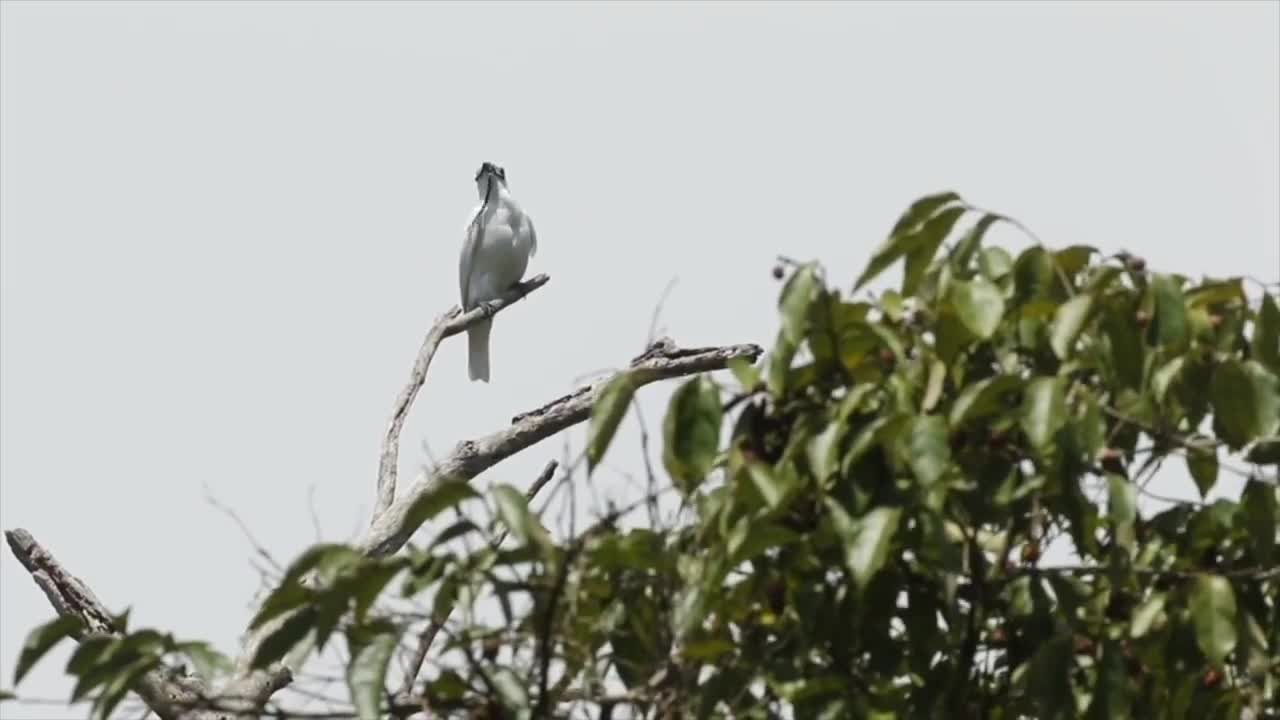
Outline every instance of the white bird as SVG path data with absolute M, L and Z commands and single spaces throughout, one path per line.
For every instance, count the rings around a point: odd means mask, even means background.
M 488 303 L 498 298 L 523 278 L 530 258 L 536 253 L 537 241 L 532 219 L 517 204 L 508 191 L 504 169 L 486 161 L 477 172 L 475 179 L 481 203 L 472 214 L 460 257 L 460 283 L 463 312 L 479 307 L 489 308 Z M 489 340 L 493 319 L 489 317 L 468 328 L 468 371 L 470 380 L 489 381 Z

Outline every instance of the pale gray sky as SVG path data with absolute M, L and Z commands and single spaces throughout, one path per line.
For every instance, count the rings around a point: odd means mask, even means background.
M 327 539 L 345 539 L 368 520 L 380 435 L 430 319 L 457 299 L 457 256 L 480 162 L 504 164 L 513 193 L 536 220 L 541 248 L 529 271 L 551 273 L 553 282 L 494 323 L 492 385 L 466 383 L 465 342 L 446 343 L 405 431 L 404 473 L 423 460 L 422 439 L 438 454 L 572 388 L 580 375 L 622 364 L 642 349 L 655 301 L 675 276 L 660 325 L 682 345 L 772 341 L 777 285 L 768 274 L 775 254 L 824 260 L 833 276 L 850 283 L 901 210 L 915 197 L 946 188 L 1025 221 L 1049 244 L 1086 243 L 1145 254 L 1156 268 L 1186 273 L 1280 275 L 1280 3 L 817 3 L 593 4 L 6 2 L 0 17 L 0 527 L 27 527 L 115 609 L 133 605 L 133 620 L 234 649 L 257 581 L 240 531 L 204 500 L 204 486 L 237 511 L 268 548 L 285 560 L 313 540 L 309 490 Z M 6 547 L 0 554 L 0 686 L 9 686 L 23 634 L 52 611 Z M 485 477 L 524 485 L 563 447 L 556 440 L 499 466 Z M 22 695 L 66 697 L 62 651 L 22 683 Z M 637 467 L 636 424 L 628 421 L 609 460 L 619 468 Z M 669 386 L 643 393 L 649 424 L 659 424 Z M 601 496 L 631 493 L 627 481 L 605 470 L 594 482 Z M 3 718 L 66 717 L 65 711 L 5 705 Z M 1165 489 L 1186 493 L 1187 481 L 1173 472 Z M 1026 241 L 1005 230 L 991 238 L 1020 247 Z

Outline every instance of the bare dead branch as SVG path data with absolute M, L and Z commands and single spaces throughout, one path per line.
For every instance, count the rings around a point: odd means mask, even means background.
M 441 482 L 468 481 L 499 462 L 561 431 L 586 420 L 599 393 L 612 377 L 570 394 L 532 411 L 516 416 L 511 426 L 476 440 L 461 442 L 435 469 L 433 474 L 421 480 L 377 518 L 357 547 L 371 556 L 384 556 L 397 552 L 418 528 L 408 523 L 409 511 L 417 501 Z M 637 387 L 666 379 L 723 369 L 732 358 L 757 358 L 763 350 L 754 344 L 692 349 L 677 349 L 668 337 L 656 342 L 627 368 L 618 372 L 629 374 Z
M 380 459 L 377 486 L 377 498 L 372 515 L 371 524 L 375 523 L 393 502 L 396 490 L 399 443 L 401 429 L 418 392 L 424 383 L 430 364 L 441 341 L 446 338 L 460 333 L 486 317 L 490 317 L 517 302 L 549 281 L 549 276 L 541 274 L 515 286 L 502 297 L 488 304 L 487 308 L 478 307 L 460 315 L 460 308 L 455 306 L 437 318 L 428 332 L 419 351 L 407 383 L 398 396 L 384 439 Z
M 593 405 L 602 389 L 619 373 L 628 373 L 637 388 L 661 380 L 723 369 L 730 360 L 738 358 L 756 359 L 763 351 L 759 346 L 752 344 L 687 349 L 677 348 L 672 340 L 664 337 L 655 342 L 626 368 L 606 379 L 582 388 L 534 410 L 515 416 L 511 426 L 476 440 L 463 441 L 426 476 L 379 513 L 356 548 L 371 557 L 387 556 L 399 551 L 419 528 L 410 518 L 410 509 L 442 482 L 467 482 L 499 462 L 559 432 L 588 419 Z M 249 671 L 250 664 L 262 642 L 292 614 L 287 613 L 255 630 L 247 640 L 237 666 L 244 678 L 234 686 L 240 696 L 268 698 L 257 694 L 269 687 L 285 687 L 291 676 L 287 666 L 278 665 L 270 670 Z M 465 327 L 459 318 L 449 325 L 455 335 Z
M 65 569 L 27 530 L 19 528 L 4 533 L 11 552 L 27 570 L 60 616 L 77 618 L 86 626 L 84 637 L 96 635 L 118 635 L 112 615 L 85 583 Z M 225 713 L 221 715 L 194 709 L 201 701 L 205 690 L 200 680 L 157 669 L 149 671 L 136 680 L 132 688 L 162 720 L 213 720 L 236 717 Z

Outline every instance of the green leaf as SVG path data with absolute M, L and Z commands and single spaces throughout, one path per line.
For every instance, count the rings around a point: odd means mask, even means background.
M 800 538 L 796 533 L 775 523 L 755 521 L 744 516 L 736 527 L 728 542 L 728 549 L 734 565 L 751 560 L 771 548 L 794 542 Z
M 83 626 L 79 619 L 71 616 L 57 618 L 36 627 L 28 633 L 16 663 L 13 682 L 15 687 L 39 660 L 60 641 L 79 632 Z
M 1063 360 L 1067 359 L 1075 345 L 1076 340 L 1088 320 L 1093 308 L 1094 298 L 1092 294 L 1083 294 L 1075 297 L 1058 307 L 1055 312 L 1050 331 L 1050 345 L 1056 355 Z
M 1213 305 L 1232 305 L 1237 306 L 1244 305 L 1247 301 L 1241 278 L 1231 278 L 1226 280 L 1216 281 L 1208 281 L 1186 292 L 1186 299 L 1189 307 L 1205 307 Z
M 114 677 L 116 670 L 129 660 L 123 651 L 124 639 L 116 636 L 104 636 L 99 635 L 86 637 L 68 663 L 68 672 L 78 677 L 71 694 L 71 702 L 74 703 L 86 698 L 91 691 Z
M 1200 575 L 1194 581 L 1191 588 L 1190 607 L 1198 644 L 1201 650 L 1214 666 L 1220 666 L 1227 655 L 1235 648 L 1237 641 L 1235 618 L 1237 610 L 1235 595 L 1229 581 L 1221 576 L 1211 575 Z
M 310 572 L 315 569 L 322 575 L 328 575 L 340 567 L 359 561 L 363 556 L 351 547 L 337 543 L 320 543 L 309 548 L 292 563 L 285 572 L 279 587 L 283 588 L 298 583 Z M 257 619 L 251 627 L 261 624 L 266 619 Z
M 783 331 L 789 340 L 796 343 L 803 339 L 807 331 L 809 312 L 822 287 L 818 276 L 816 263 L 808 263 L 798 268 L 789 278 L 780 295 L 779 304 Z
M 853 288 L 855 293 L 876 277 L 910 250 L 914 249 L 918 241 L 913 231 L 945 206 L 961 200 L 955 192 L 946 192 L 924 197 L 914 202 L 896 223 L 889 236 L 877 249 Z
M 313 590 L 302 585 L 296 580 L 291 580 L 275 588 L 263 603 L 250 623 L 250 629 L 256 629 L 271 620 L 312 600 L 315 594 Z
M 115 708 L 126 696 L 136 680 L 159 664 L 159 659 L 151 657 L 142 657 L 134 660 L 118 668 L 114 668 L 111 675 L 93 704 L 93 716 L 102 720 L 107 720 Z
M 733 357 L 727 363 L 727 367 L 735 376 L 743 392 L 753 392 L 761 381 L 760 370 L 752 360 L 744 357 Z
M 947 191 L 922 197 L 913 202 L 899 218 L 895 224 L 890 234 L 894 236 L 911 230 L 925 221 L 943 208 L 953 203 L 962 202 L 961 197 L 953 191 Z
M 790 494 L 797 484 L 793 473 L 789 471 L 789 464 L 776 468 L 765 463 L 756 461 L 747 461 L 746 467 L 753 484 L 770 508 L 777 508 Z
M 1070 635 L 1057 635 L 1040 646 L 1028 663 L 1026 680 L 1028 692 L 1043 718 L 1074 716 L 1074 706 L 1070 679 L 1073 666 L 1072 641 Z
M 350 658 L 345 675 L 357 716 L 362 720 L 377 720 L 382 717 L 381 701 L 385 693 L 385 679 L 388 666 L 399 640 L 399 633 L 395 626 L 387 621 L 353 629 L 348 634 Z
M 619 373 L 607 383 L 597 398 L 592 408 L 588 429 L 587 456 L 589 472 L 599 465 L 616 431 L 630 404 L 636 388 L 636 383 L 629 372 L 624 371 Z
M 927 268 L 943 242 L 965 211 L 964 207 L 949 207 L 928 220 L 911 239 L 912 246 L 906 255 L 901 293 L 906 296 L 915 295 Z
M 1031 381 L 1025 389 L 1022 407 L 1021 428 L 1034 448 L 1041 449 L 1046 447 L 1060 428 L 1066 423 L 1067 410 L 1062 383 L 1056 377 L 1039 377 Z
M 1159 403 L 1164 403 L 1170 386 L 1179 378 L 1186 363 L 1186 356 L 1177 356 L 1154 371 L 1151 378 L 1151 387 L 1155 400 Z
M 1022 380 L 1015 375 L 1000 375 L 967 385 L 952 405 L 949 415 L 949 424 L 954 428 L 958 428 L 967 423 L 985 418 L 1008 409 L 1007 398 L 1013 397 L 1022 384 Z
M 406 527 L 418 528 L 444 511 L 453 508 L 465 500 L 479 497 L 478 493 L 466 481 L 446 480 L 435 484 L 436 485 L 415 499 L 407 512 Z
M 1093 696 L 1085 717 L 1091 720 L 1112 720 L 1116 718 L 1127 718 L 1132 716 L 1132 699 L 1123 651 L 1118 642 L 1107 640 L 1103 646 L 1102 658 L 1097 667 L 1097 675 Z
M 1052 257 L 1043 247 L 1033 246 L 1023 251 L 1014 263 L 1013 272 L 1017 303 L 1024 304 L 1043 299 L 1054 300 L 1061 292 L 1060 283 Z
M 940 416 L 930 415 L 916 417 L 911 422 L 903 436 L 906 440 L 907 460 L 914 474 L 922 485 L 931 485 L 938 481 L 944 474 L 951 461 L 946 424 Z
M 1203 499 L 1206 497 L 1216 483 L 1219 470 L 1219 463 L 1216 451 L 1211 448 L 1197 446 L 1187 450 L 1185 456 L 1188 469 Z
M 1054 259 L 1058 266 L 1069 278 L 1073 278 L 1082 270 L 1087 267 L 1091 256 L 1098 252 L 1095 247 L 1084 245 L 1075 245 L 1054 253 Z
M 386 587 L 406 566 L 403 557 L 390 557 L 368 562 L 352 579 L 354 589 L 353 594 L 355 601 L 355 622 L 363 622 L 368 612 Z
M 1131 388 L 1137 389 L 1142 388 L 1144 361 L 1146 350 L 1145 345 L 1142 341 L 1141 331 L 1135 321 L 1136 310 L 1133 303 L 1113 300 L 1107 304 L 1103 316 L 1102 323 L 1109 345 L 1109 360 L 1118 380 Z
M 987 213 L 982 216 L 965 234 L 957 244 L 951 258 L 955 267 L 962 269 L 967 268 L 973 256 L 980 248 L 983 237 L 993 224 L 1003 218 L 997 214 Z
M 840 443 L 847 429 L 843 420 L 838 418 L 826 425 L 822 431 L 811 438 L 806 444 L 805 449 L 807 458 L 814 477 L 821 482 L 825 482 L 829 478 L 839 469 L 840 457 L 839 458 Z
M 1218 435 L 1233 449 L 1238 449 L 1259 437 L 1274 435 L 1280 427 L 1280 387 L 1276 377 L 1255 361 L 1239 361 L 1231 360 L 1217 365 L 1213 373 L 1210 389 L 1211 401 L 1214 412 L 1214 428 Z
M 928 414 L 933 411 L 941 397 L 945 383 L 947 370 L 946 365 L 940 360 L 934 357 L 929 364 L 929 373 L 927 378 L 924 396 L 921 402 L 921 411 Z
M 1137 515 L 1137 492 L 1133 484 L 1123 475 L 1108 473 L 1109 489 L 1108 516 L 1113 525 L 1117 544 L 1127 550 L 1132 551 L 1135 543 L 1134 523 Z
M 799 346 L 798 344 L 788 339 L 784 331 L 780 329 L 773 349 L 768 355 L 766 365 L 766 382 L 768 390 L 775 396 L 781 396 L 789 389 L 790 369 Z
M 881 568 L 888 556 L 900 520 L 901 510 L 897 508 L 877 507 L 858 519 L 852 519 L 839 503 L 827 497 L 827 505 L 831 512 L 833 527 L 844 542 L 846 563 L 859 590 L 864 590 Z
M 1134 611 L 1131 621 L 1129 632 L 1130 637 L 1136 639 L 1143 637 L 1164 617 L 1164 612 L 1167 596 L 1165 592 L 1155 592 Z
M 1264 294 L 1258 314 L 1255 322 L 1251 345 L 1254 353 L 1259 360 L 1275 372 L 1280 372 L 1280 308 L 1273 297 L 1269 294 Z
M 16 694 L 9 690 L 4 689 L 0 689 L 0 702 L 16 699 Z
M 1256 480 L 1250 480 L 1246 485 L 1241 498 L 1241 510 L 1245 516 L 1245 522 L 1253 551 L 1262 565 L 1270 565 L 1275 562 L 1277 541 L 1277 533 L 1280 529 L 1280 512 L 1276 509 L 1280 502 L 1277 498 L 1278 489 L 1273 486 Z
M 123 642 L 121 638 L 115 636 L 99 635 L 91 635 L 82 639 L 73 652 L 68 662 L 65 670 L 67 674 L 78 676 L 83 675 L 102 659 L 111 655 L 118 651 Z
M 987 339 L 996 331 L 1004 314 L 1004 299 L 998 287 L 980 276 L 969 283 L 958 281 L 951 284 L 950 301 L 963 325 L 972 333 L 980 339 Z
M 251 662 L 251 669 L 264 668 L 281 659 L 296 647 L 315 628 L 317 614 L 314 607 L 305 607 L 290 615 L 261 642 Z
M 178 644 L 176 649 L 190 660 L 198 677 L 207 684 L 211 684 L 215 678 L 231 672 L 234 668 L 234 664 L 230 659 L 216 650 L 209 644 L 205 642 L 184 642 Z
M 549 535 L 538 519 L 529 509 L 527 500 L 523 494 L 510 485 L 500 484 L 493 487 L 491 491 L 495 500 L 499 516 L 518 542 L 523 545 L 536 544 L 543 548 L 548 548 L 552 545 Z
M 978 263 L 981 274 L 989 280 L 998 280 L 1004 278 L 1013 270 L 1015 265 L 1014 260 L 1009 252 L 999 247 L 990 247 L 982 250 L 979 255 Z
M 1169 275 L 1155 275 L 1151 281 L 1150 290 L 1154 300 L 1154 312 L 1153 327 L 1156 344 L 1179 350 L 1185 346 L 1188 336 L 1188 326 L 1186 300 L 1181 290 Z
M 708 376 L 700 375 L 686 382 L 674 393 L 664 420 L 664 464 L 671 477 L 684 493 L 689 494 L 700 485 L 712 468 L 718 452 L 723 412 L 718 388 Z
M 492 673 L 491 680 L 503 704 L 508 710 L 517 712 L 527 709 L 530 703 L 530 697 L 525 683 L 509 668 L 500 668 Z M 527 717 L 527 715 L 516 715 L 516 717 Z

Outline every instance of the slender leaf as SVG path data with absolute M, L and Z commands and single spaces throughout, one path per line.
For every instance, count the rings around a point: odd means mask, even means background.
M 444 511 L 453 508 L 466 500 L 479 497 L 478 493 L 467 482 L 446 480 L 435 484 L 432 488 L 416 498 L 407 513 L 406 525 L 410 527 L 420 527 Z
M 530 510 L 525 495 L 509 485 L 501 484 L 492 488 L 499 516 L 515 538 L 523 545 L 535 544 L 546 549 L 551 546 L 550 536 L 537 518 Z
M 1280 531 L 1280 512 L 1278 508 L 1280 501 L 1277 497 L 1280 490 L 1269 484 L 1256 480 L 1251 480 L 1246 485 L 1241 498 L 1241 509 L 1245 516 L 1245 523 L 1253 551 L 1262 565 L 1271 565 L 1276 561 L 1277 535 Z
M 1271 294 L 1264 294 L 1258 314 L 1256 319 L 1251 343 L 1253 351 L 1261 362 L 1266 365 L 1274 372 L 1280 373 L 1280 308 Z
M 1188 323 L 1186 305 L 1186 300 L 1181 290 L 1171 277 L 1164 275 L 1156 275 L 1151 282 L 1150 288 L 1154 301 L 1155 316 L 1153 326 L 1155 343 L 1161 346 L 1180 350 L 1185 346 L 1188 336 Z
M 361 720 L 377 720 L 383 717 L 381 702 L 385 692 L 385 679 L 388 666 L 399 640 L 398 630 L 391 623 L 381 622 L 370 626 L 360 627 L 348 633 L 348 639 L 350 659 L 345 675 L 357 716 Z
M 931 485 L 936 482 L 944 475 L 951 459 L 945 421 L 940 416 L 931 415 L 915 417 L 904 434 L 906 440 L 907 460 L 916 478 L 924 485 Z
M 1114 529 L 1117 545 L 1132 552 L 1136 540 L 1134 529 L 1137 506 L 1137 490 L 1127 477 L 1112 473 L 1108 475 L 1109 489 L 1108 516 Z
M 854 519 L 835 501 L 828 499 L 827 503 L 832 515 L 834 528 L 844 541 L 846 563 L 859 590 L 865 589 L 883 565 L 889 554 L 901 515 L 901 509 L 878 506 L 862 517 Z
M 251 662 L 251 668 L 256 669 L 264 668 L 281 659 L 299 645 L 315 627 L 318 613 L 314 607 L 305 607 L 290 615 L 261 642 Z
M 1164 616 L 1164 610 L 1167 598 L 1167 594 L 1163 592 L 1155 592 L 1134 611 L 1131 622 L 1129 632 L 1130 637 L 1136 639 L 1144 637 L 1152 628 L 1156 626 Z
M 1040 712 L 1039 717 L 1074 717 L 1074 707 L 1070 679 L 1070 671 L 1073 665 L 1072 642 L 1070 635 L 1057 635 L 1040 646 L 1027 665 L 1027 689 Z
M 965 211 L 965 207 L 949 207 L 931 218 L 912 237 L 912 246 L 906 255 L 902 285 L 902 294 L 908 296 L 916 294 L 927 268 L 945 239 L 951 232 L 955 224 Z
M 193 665 L 198 677 L 208 684 L 213 682 L 216 678 L 231 672 L 234 668 L 233 662 L 226 656 L 219 652 L 206 642 L 185 642 L 177 645 L 177 650 L 186 656 Z
M 818 297 L 822 286 L 818 276 L 816 263 L 808 263 L 798 268 L 792 275 L 784 287 L 779 300 L 779 306 L 783 331 L 790 341 L 797 343 L 804 338 L 807 330 L 810 308 Z
M 22 647 L 14 671 L 14 686 L 16 687 L 35 664 L 57 644 L 62 640 L 79 632 L 83 626 L 80 620 L 72 616 L 62 616 L 36 627 L 29 632 Z
M 1216 451 L 1212 448 L 1196 447 L 1185 452 L 1187 468 L 1203 498 L 1207 496 L 1217 482 L 1219 471 L 1219 463 Z
M 961 269 L 968 268 L 970 262 L 975 254 L 980 249 L 983 238 L 992 225 L 1003 218 L 997 214 L 986 213 L 969 229 L 958 243 L 951 257 L 954 266 Z
M 1093 294 L 1083 294 L 1075 297 L 1058 307 L 1055 312 L 1050 331 L 1050 345 L 1056 355 L 1063 360 L 1068 358 L 1093 309 L 1094 299 Z
M 616 431 L 630 404 L 636 388 L 636 382 L 628 372 L 621 372 L 609 381 L 601 391 L 592 408 L 588 429 L 587 454 L 589 472 L 599 465 Z
M 1194 580 L 1191 588 L 1190 607 L 1198 646 L 1213 665 L 1220 665 L 1227 655 L 1235 648 L 1237 641 L 1235 618 L 1237 609 L 1235 594 L 1228 579 L 1215 575 L 1201 575 Z
M 863 272 L 855 283 L 854 291 L 859 290 L 908 252 L 916 247 L 919 241 L 917 236 L 912 231 L 944 207 L 960 200 L 959 196 L 953 192 L 946 192 L 921 198 L 912 204 L 895 225 L 889 236 L 876 250 Z
M 1032 446 L 1039 449 L 1045 448 L 1066 421 L 1066 405 L 1062 383 L 1055 377 L 1041 377 L 1033 380 L 1027 385 L 1023 398 L 1021 426 Z

